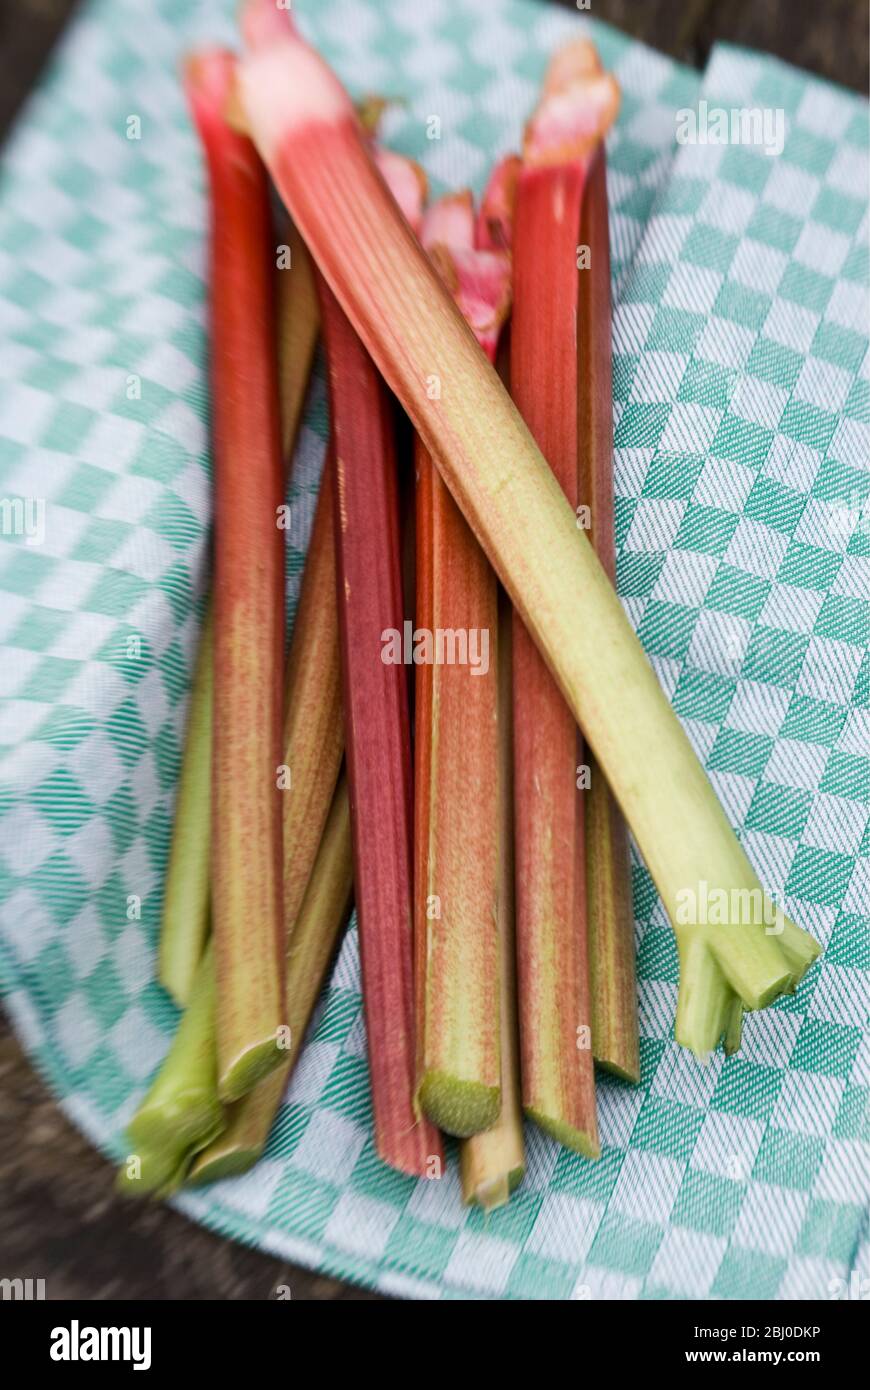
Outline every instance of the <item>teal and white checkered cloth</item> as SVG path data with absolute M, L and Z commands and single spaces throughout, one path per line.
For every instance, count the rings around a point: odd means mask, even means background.
M 854 1269 L 870 1275 L 866 1235 L 870 1172 L 867 1017 L 870 895 L 870 387 L 868 383 L 867 104 L 758 55 L 718 49 L 699 93 L 713 107 L 777 106 L 787 113 L 783 155 L 737 145 L 675 148 L 675 113 L 698 99 L 698 76 L 603 26 L 523 0 L 296 0 L 297 17 L 353 89 L 405 98 L 388 116 L 387 141 L 422 161 L 436 189 L 482 183 L 493 158 L 516 145 L 550 51 L 585 24 L 625 94 L 608 152 L 617 311 L 614 330 L 620 595 L 763 879 L 827 948 L 795 997 L 747 1020 L 742 1053 L 701 1066 L 671 1040 L 677 973 L 672 938 L 646 871 L 636 866 L 644 1079 L 637 1089 L 604 1078 L 599 1089 L 603 1159 L 592 1165 L 529 1130 L 529 1176 L 506 1210 L 488 1216 L 462 1208 L 455 1164 L 441 1181 L 416 1183 L 386 1170 L 373 1153 L 355 929 L 352 924 L 263 1162 L 248 1176 L 178 1199 L 190 1216 L 282 1256 L 397 1293 L 423 1297 L 833 1297 Z M 0 203 L 0 499 L 4 534 L 0 541 L 0 970 L 15 1025 L 73 1119 L 108 1153 L 123 1154 L 122 1131 L 168 1044 L 176 1013 L 153 979 L 162 885 L 206 572 L 210 495 L 205 371 L 203 175 L 176 76 L 179 54 L 197 40 L 232 40 L 234 0 L 95 0 L 75 26 L 6 153 Z M 315 381 L 295 466 L 288 578 L 292 605 L 304 557 L 327 426 L 322 380 Z M 441 140 L 426 140 L 428 116 L 441 116 Z

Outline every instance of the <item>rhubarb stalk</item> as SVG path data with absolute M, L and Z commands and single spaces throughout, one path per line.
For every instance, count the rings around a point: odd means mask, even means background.
M 294 223 L 288 222 L 285 235 L 289 254 L 289 264 L 278 270 L 277 337 L 282 448 L 286 467 L 290 468 L 315 352 L 319 328 L 319 315 L 313 269 L 306 247 Z
M 350 850 L 343 855 L 348 796 L 343 786 L 335 791 L 343 750 L 338 624 L 333 529 L 333 450 L 329 446 L 305 566 L 287 668 L 287 709 L 284 733 L 285 784 L 282 791 L 284 856 L 283 901 L 287 949 L 286 997 L 289 1038 L 280 1068 L 227 1110 L 225 1131 L 195 1162 L 190 1181 L 205 1183 L 243 1171 L 255 1162 L 265 1144 L 283 1091 L 298 1055 L 307 1022 L 320 989 L 346 905 Z
M 318 266 L 386 381 L 398 396 L 552 671 L 629 823 L 675 929 L 682 967 L 675 1036 L 702 1056 L 720 1041 L 730 1001 L 719 999 L 712 961 L 748 1009 L 762 1008 L 795 984 L 818 953 L 818 944 L 784 918 L 766 923 L 772 907 L 630 625 L 610 583 L 557 480 L 377 173 L 349 98 L 329 68 L 290 26 L 247 54 L 240 66 L 240 94 L 255 141 Z M 711 888 L 718 896 L 712 922 L 707 911 Z
M 234 81 L 235 59 L 225 51 L 209 51 L 192 58 L 185 69 L 188 97 L 207 161 L 211 191 L 211 364 L 215 467 L 214 648 L 214 722 L 212 788 L 212 913 L 217 989 L 218 1083 L 223 1100 L 235 1100 L 282 1060 L 275 1041 L 284 1019 L 284 935 L 281 917 L 281 810 L 276 779 L 281 757 L 283 630 L 283 546 L 278 520 L 283 484 L 273 308 L 274 244 L 266 173 L 251 141 L 230 128 L 223 116 Z
M 213 1143 L 195 1158 L 188 1181 L 199 1185 L 244 1172 L 256 1162 L 264 1148 L 286 1085 L 300 1054 L 309 1020 L 324 982 L 342 924 L 346 920 L 352 888 L 350 817 L 346 780 L 342 779 L 337 787 L 309 883 L 288 950 L 286 979 L 288 1039 L 282 1067 L 226 1111 L 226 1126 Z
M 287 680 L 288 710 L 285 732 L 285 763 L 292 776 L 284 790 L 285 868 L 285 925 L 290 941 L 287 974 L 287 1032 L 282 1032 L 281 1067 L 226 1110 L 219 1140 L 205 1149 L 195 1165 L 196 1181 L 210 1181 L 251 1165 L 263 1147 L 325 973 L 349 893 L 349 836 L 343 832 L 347 819 L 347 791 L 333 795 L 343 749 L 333 535 L 332 481 L 328 462 L 315 517 L 293 635 Z M 209 992 L 184 1015 L 177 1040 L 130 1132 L 144 1142 L 147 1189 L 166 1189 L 182 1177 L 191 1153 L 206 1144 L 218 1127 L 196 1129 L 202 1109 L 203 1075 L 215 1076 L 213 963 L 202 969 Z M 175 1107 L 167 1110 L 167 1096 Z
M 285 786 L 282 791 L 284 868 L 283 875 L 284 924 L 289 949 L 338 778 L 344 747 L 334 539 L 334 452 L 329 446 L 308 549 L 287 667 L 286 689 L 287 703 L 284 731 Z
M 212 605 L 210 600 L 202 628 L 193 683 L 190 694 L 182 768 L 179 781 L 164 896 L 159 948 L 159 979 L 181 1009 L 187 1005 L 209 929 L 209 877 L 213 676 Z
M 513 819 L 512 612 L 504 597 L 500 606 L 498 645 L 498 811 L 499 817 L 498 920 L 500 1008 L 501 1106 L 497 1121 L 491 1129 L 465 1140 L 460 1147 L 460 1170 L 464 1202 L 490 1210 L 505 1204 L 524 1176 L 525 1166 L 518 1027 L 515 942 L 514 828 Z
M 182 769 L 180 776 L 166 881 L 159 948 L 159 979 L 180 1007 L 186 1006 L 195 971 L 209 930 L 209 897 L 211 764 L 213 681 L 212 602 L 209 596 L 190 697 Z M 319 323 L 312 267 L 304 243 L 291 222 L 286 233 L 292 263 L 278 273 L 278 346 L 279 386 L 284 460 L 289 469 L 311 370 Z
M 514 618 L 515 781 L 517 877 L 517 935 L 523 1099 L 527 1114 L 558 1140 L 588 1157 L 598 1157 L 588 960 L 582 794 L 578 789 L 579 742 L 575 719 L 518 613 Z M 577 239 L 588 158 L 616 115 L 619 94 L 614 80 L 601 72 L 590 43 L 572 44 L 581 76 L 565 86 L 565 64 L 557 58 L 546 76 L 541 103 L 526 128 L 515 215 L 514 284 L 510 375 L 512 396 L 574 511 L 578 505 L 578 367 L 576 347 L 578 291 Z
M 422 1176 L 441 1172 L 441 1140 L 431 1124 L 418 1121 L 414 1106 L 414 1003 L 412 925 L 410 736 L 405 667 L 383 645 L 403 628 L 398 499 L 389 402 L 369 356 L 327 286 L 321 284 L 321 309 L 329 370 L 332 423 L 335 445 L 335 526 L 345 729 L 353 834 L 354 875 L 376 1147 L 382 1160 L 404 1172 Z
M 635 943 L 628 834 L 624 819 L 590 749 L 583 760 L 589 768 L 590 782 L 584 794 L 586 876 L 593 1053 L 596 1061 L 623 1078 L 637 1082 L 640 1075 Z M 605 147 L 602 142 L 592 160 L 587 177 L 580 218 L 580 246 L 589 248 L 589 267 L 580 272 L 577 335 L 578 358 L 579 502 L 589 509 L 592 544 L 612 584 L 616 576 L 614 520 L 611 331 L 611 276 Z
M 464 1137 L 490 1128 L 501 1109 L 498 962 L 498 796 L 497 583 L 491 567 L 419 439 L 416 445 L 417 630 L 422 647 L 417 653 L 415 723 L 415 919 L 418 1099 L 427 1115 L 447 1132 Z M 507 254 L 474 249 L 474 214 L 470 192 L 440 199 L 422 217 L 421 240 L 491 360 L 510 301 L 510 263 Z M 465 639 L 466 651 L 457 651 L 439 652 L 439 644 Z

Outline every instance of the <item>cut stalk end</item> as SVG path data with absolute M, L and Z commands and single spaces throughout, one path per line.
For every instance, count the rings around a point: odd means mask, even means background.
M 489 1129 L 498 1119 L 501 1103 L 501 1091 L 499 1086 L 487 1086 L 479 1082 L 466 1080 L 440 1072 L 430 1071 L 424 1077 L 418 1090 L 418 1100 L 424 1112 L 438 1128 L 461 1139 Z
M 258 1145 L 247 1148 L 232 1148 L 225 1152 L 216 1152 L 212 1147 L 208 1152 L 195 1159 L 186 1179 L 186 1186 L 191 1187 L 205 1186 L 215 1182 L 239 1176 L 250 1170 L 262 1155 L 262 1150 Z
M 600 1158 L 600 1145 L 597 1133 L 574 1128 L 565 1121 L 547 1114 L 536 1108 L 524 1107 L 526 1115 L 544 1132 L 561 1145 L 592 1161 Z
M 742 1039 L 742 1031 L 744 1010 L 740 997 L 734 996 L 730 1003 L 724 1038 L 724 1051 L 726 1056 L 732 1055 L 740 1050 Z
M 287 1080 L 292 1063 L 288 1061 L 280 1071 L 273 1072 L 255 1089 L 225 1111 L 226 1128 L 207 1146 L 203 1146 L 194 1158 L 187 1180 L 190 1185 L 202 1185 L 245 1172 L 258 1161 L 266 1144 Z
M 615 119 L 619 109 L 620 89 L 612 75 L 603 71 L 596 49 L 590 41 L 582 39 L 566 46 L 555 55 L 548 68 L 540 101 L 524 132 L 523 155 L 526 165 L 553 166 L 588 159 Z
M 220 1097 L 225 1102 L 237 1101 L 249 1092 L 285 1061 L 286 1052 L 278 1046 L 277 1034 L 273 1033 L 260 1041 L 249 1045 L 222 1071 L 219 1082 Z
M 477 1205 L 487 1213 L 507 1204 L 510 1197 L 523 1180 L 525 1170 L 524 1166 L 518 1166 L 506 1174 L 475 1184 L 473 1172 L 467 1172 L 463 1149 L 462 1174 L 462 1186 L 463 1202 L 467 1205 Z
M 782 918 L 782 932 L 776 939 L 783 954 L 790 966 L 793 974 L 793 989 L 798 984 L 810 967 L 821 954 L 821 946 L 815 939 L 788 918 Z

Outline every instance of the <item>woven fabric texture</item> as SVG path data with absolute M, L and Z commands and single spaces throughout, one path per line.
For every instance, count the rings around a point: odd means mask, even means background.
M 195 1219 L 289 1259 L 412 1297 L 825 1297 L 856 1266 L 868 1195 L 867 915 L 870 910 L 870 515 L 867 332 L 867 104 L 756 55 L 718 50 L 699 91 L 711 107 L 771 106 L 785 111 L 785 150 L 674 144 L 678 112 L 698 99 L 699 77 L 605 26 L 522 0 L 298 0 L 293 11 L 357 96 L 372 90 L 403 99 L 388 115 L 384 139 L 422 162 L 435 190 L 483 183 L 493 158 L 516 146 L 550 52 L 585 26 L 623 86 L 623 107 L 608 147 L 614 272 L 619 587 L 625 606 L 761 875 L 827 949 L 795 997 L 747 1021 L 741 1055 L 702 1066 L 672 1043 L 677 957 L 648 874 L 634 868 L 641 982 L 643 1081 L 636 1089 L 605 1078 L 600 1087 L 601 1162 L 589 1164 L 529 1130 L 527 1181 L 505 1210 L 487 1217 L 462 1207 L 454 1161 L 441 1181 L 416 1183 L 388 1171 L 373 1155 L 355 924 L 351 925 L 264 1158 L 251 1175 L 178 1199 Z M 155 950 L 190 678 L 205 593 L 210 499 L 204 321 L 205 181 L 177 79 L 179 55 L 196 41 L 233 41 L 234 0 L 95 0 L 76 24 L 5 154 L 0 202 L 0 642 L 0 972 L 15 1026 L 72 1117 L 109 1154 L 123 1154 L 122 1131 L 168 1045 L 177 1014 L 155 981 Z M 328 417 L 322 375 L 316 376 L 293 469 L 287 587 L 292 615 L 322 464 Z M 441 117 L 441 139 L 426 139 L 429 116 Z

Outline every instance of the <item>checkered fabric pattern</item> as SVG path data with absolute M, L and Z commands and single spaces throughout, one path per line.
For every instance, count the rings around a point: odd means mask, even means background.
M 765 884 L 826 947 L 822 964 L 774 1011 L 748 1017 L 741 1055 L 704 1071 L 672 1051 L 668 1038 L 677 974 L 672 938 L 646 870 L 637 869 L 643 1033 L 654 1071 L 628 1144 L 640 1167 L 635 1258 L 646 1288 L 680 1278 L 685 1293 L 820 1298 L 841 1264 L 852 1268 L 870 1193 L 867 1018 L 868 916 L 870 909 L 870 360 L 868 354 L 867 106 L 857 99 L 755 54 L 718 48 L 701 87 L 708 109 L 769 108 L 784 110 L 786 139 L 779 158 L 749 144 L 683 146 L 625 283 L 614 326 L 620 594 L 660 678 Z
M 528 1178 L 507 1209 L 486 1218 L 461 1206 L 455 1163 L 440 1182 L 416 1183 L 385 1170 L 373 1154 L 355 927 L 350 928 L 263 1161 L 249 1176 L 179 1199 L 194 1218 L 284 1257 L 412 1297 L 830 1297 L 828 1282 L 870 1262 L 856 1251 L 867 1197 L 866 892 L 870 666 L 867 645 L 866 376 L 865 105 L 751 55 L 718 54 L 703 91 L 730 105 L 753 98 L 787 108 L 789 141 L 780 161 L 741 148 L 681 150 L 671 179 L 676 110 L 695 102 L 697 77 L 602 25 L 587 25 L 625 94 L 608 152 L 615 280 L 624 293 L 616 324 L 620 589 L 627 607 L 761 873 L 827 946 L 824 963 L 786 1005 L 748 1020 L 742 1055 L 702 1067 L 671 1042 L 676 965 L 669 934 L 647 874 L 637 866 L 644 1073 L 640 1088 L 601 1082 L 602 1162 L 591 1166 L 530 1130 Z M 234 0 L 96 0 L 75 27 L 6 154 L 0 201 L 0 502 L 4 502 L 0 543 L 0 970 L 15 1025 L 71 1115 L 108 1153 L 123 1154 L 122 1130 L 166 1048 L 177 1016 L 153 978 L 162 884 L 204 586 L 209 513 L 202 172 L 176 78 L 179 52 L 199 40 L 232 41 Z M 526 0 L 297 0 L 296 16 L 358 95 L 374 89 L 406 100 L 388 115 L 387 141 L 422 161 L 435 189 L 482 184 L 491 160 L 516 144 L 549 53 L 584 21 Z M 294 470 L 287 585 L 293 609 L 327 432 L 325 392 L 315 380 Z M 428 116 L 441 117 L 441 140 L 426 140 Z

